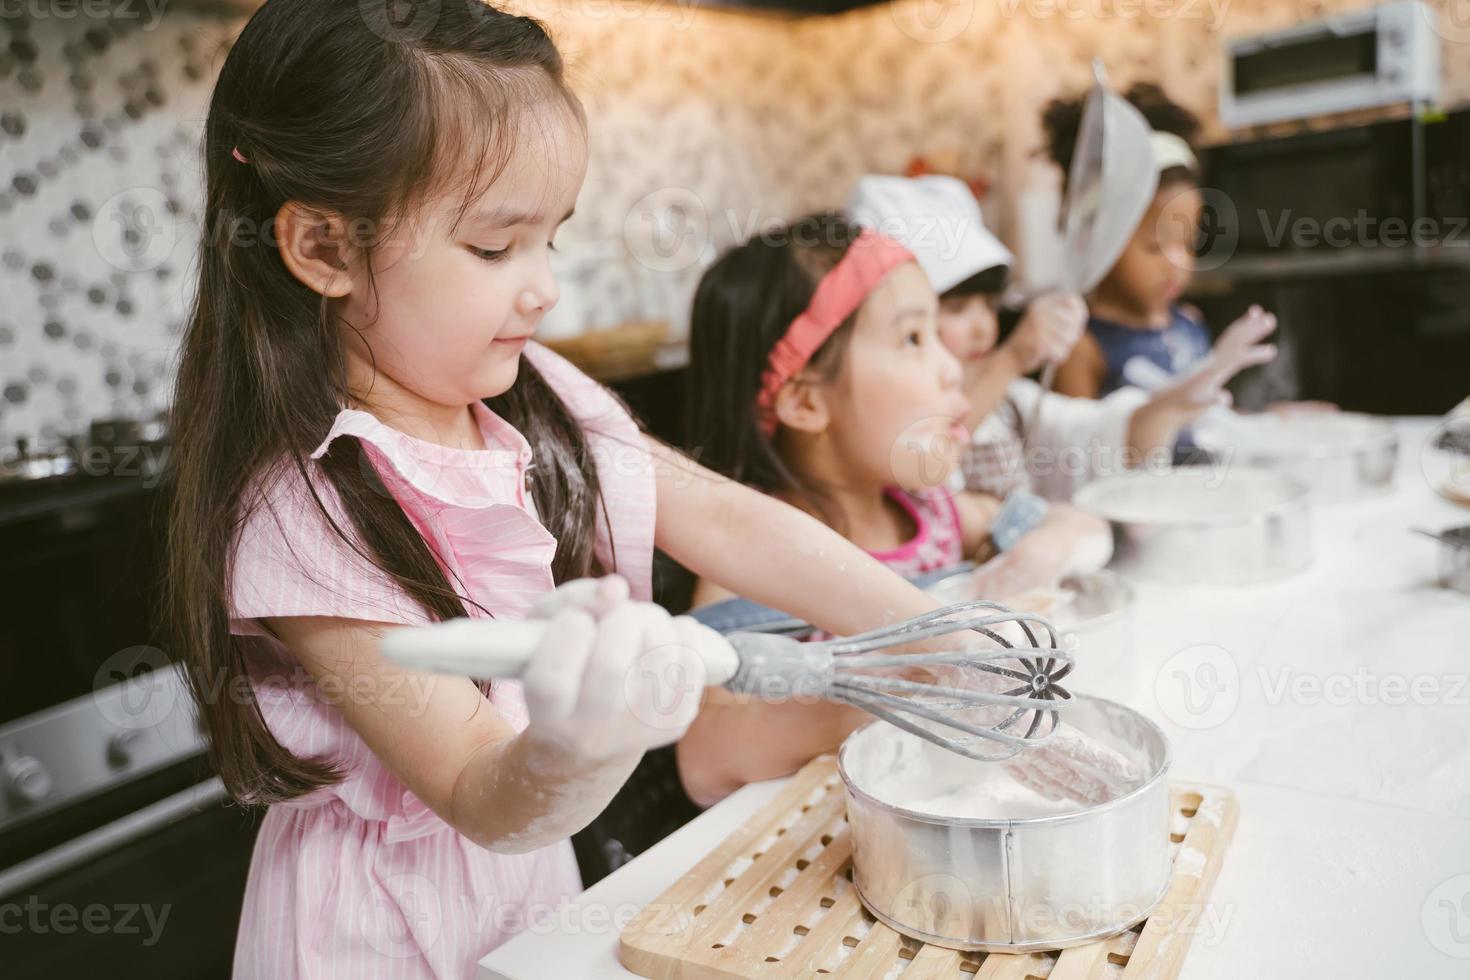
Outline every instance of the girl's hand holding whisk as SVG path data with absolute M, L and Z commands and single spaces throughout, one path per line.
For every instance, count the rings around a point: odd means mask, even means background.
M 626 581 L 613 575 L 599 580 L 579 580 L 563 585 L 537 607 L 536 614 L 551 621 L 523 677 L 530 720 L 528 734 L 543 745 L 590 762 L 635 755 L 679 740 L 697 715 L 706 684 L 705 649 L 717 650 L 724 644 L 717 634 L 688 617 L 672 617 L 655 604 L 629 601 Z

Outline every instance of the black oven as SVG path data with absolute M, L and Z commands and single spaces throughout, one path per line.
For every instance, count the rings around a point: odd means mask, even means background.
M 1281 357 L 1271 366 L 1250 373 L 1233 385 L 1238 404 L 1252 410 L 1283 399 L 1323 399 L 1352 410 L 1386 414 L 1439 415 L 1464 398 L 1470 351 L 1470 110 L 1424 120 L 1400 119 L 1217 146 L 1205 153 L 1205 213 L 1201 223 L 1199 268 L 1191 298 L 1219 330 L 1256 302 L 1278 313 Z
M 1470 251 L 1470 231 L 1465 227 L 1470 205 L 1470 109 L 1422 120 L 1403 118 L 1211 147 L 1204 156 L 1209 210 L 1225 207 L 1234 213 L 1221 220 L 1236 222 L 1236 256 L 1393 250 L 1418 246 Z
M 160 564 L 160 492 L 142 482 L 118 477 L 79 478 L 0 484 L 0 708 L 0 946 L 6 980 L 97 975 L 169 978 L 228 977 L 257 814 L 228 804 L 218 779 L 210 772 L 192 704 L 178 672 L 160 641 L 156 618 Z

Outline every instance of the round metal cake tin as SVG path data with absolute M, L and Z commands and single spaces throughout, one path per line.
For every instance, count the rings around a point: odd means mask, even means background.
M 1115 538 L 1113 568 L 1131 576 L 1174 583 L 1236 585 L 1279 580 L 1311 567 L 1314 555 L 1307 486 L 1267 469 L 1239 466 L 1197 466 L 1154 472 L 1143 471 L 1099 480 L 1079 490 L 1074 499 L 1077 506 L 1112 522 Z
M 1245 420 L 1258 432 L 1258 439 L 1233 448 L 1233 462 L 1268 468 L 1306 486 L 1313 500 L 1322 503 L 1350 502 L 1382 495 L 1392 489 L 1399 453 L 1399 438 L 1393 424 L 1384 419 L 1353 413 L 1303 412 L 1278 416 L 1270 413 Z
M 846 790 L 849 828 L 853 849 L 853 883 L 863 904 L 879 921 L 912 938 L 954 949 L 1017 952 L 1063 949 L 1118 934 L 1146 918 L 1168 889 L 1172 866 L 1169 835 L 1169 746 L 1163 731 L 1146 717 L 1118 703 L 1081 696 L 1063 714 L 1066 722 L 1129 757 L 1145 776 L 1139 787 L 1106 803 L 1061 814 L 1017 818 L 965 819 L 933 815 L 884 802 L 864 789 L 883 773 L 867 771 L 882 762 L 881 739 L 905 736 L 878 721 L 850 735 L 838 754 L 839 771 Z M 963 778 L 967 768 L 998 765 L 968 759 L 924 743 L 938 755 L 931 760 Z

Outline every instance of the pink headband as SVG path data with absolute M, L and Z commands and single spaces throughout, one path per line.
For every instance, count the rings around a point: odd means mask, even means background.
M 911 252 L 898 242 L 866 227 L 853 242 L 841 260 L 820 281 L 808 306 L 792 323 L 770 354 L 757 399 L 761 428 L 768 437 L 776 431 L 775 399 L 782 387 L 805 367 L 817 350 L 864 301 L 881 280 L 894 268 L 915 258 Z

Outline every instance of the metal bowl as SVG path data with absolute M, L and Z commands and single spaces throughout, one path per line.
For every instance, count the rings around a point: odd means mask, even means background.
M 838 755 L 839 772 L 846 788 L 848 820 L 853 849 L 853 883 L 862 902 L 874 916 L 902 934 L 953 949 L 1016 952 L 1062 949 L 1118 934 L 1146 918 L 1167 891 L 1171 874 L 1168 774 L 1171 756 L 1165 734 L 1147 718 L 1115 702 L 1079 696 L 1065 715 L 1067 722 L 1126 755 L 1147 775 L 1139 788 L 1107 803 L 1062 814 L 994 819 L 966 819 L 929 814 L 886 802 L 868 791 L 889 771 L 895 740 L 913 739 L 941 777 L 959 782 L 994 776 L 980 770 L 997 765 L 957 756 L 879 722 L 865 727 L 847 738 Z
M 1270 468 L 1308 487 L 1313 499 L 1320 502 L 1345 502 L 1380 495 L 1391 490 L 1399 452 L 1399 437 L 1389 421 L 1361 414 L 1328 412 L 1269 413 L 1241 418 L 1239 423 L 1250 438 L 1233 447 L 1224 447 L 1233 462 Z
M 1018 606 L 1022 611 L 1035 612 L 1051 621 L 1061 633 L 1063 645 L 1078 656 L 1072 682 L 1075 688 L 1093 695 L 1126 700 L 1147 677 L 1146 665 L 1134 653 L 1134 588 L 1120 574 L 1106 570 L 1065 577 L 1059 587 L 1073 593 L 1073 598 L 1058 609 L 1036 610 Z M 972 571 L 965 571 L 949 576 L 925 589 L 946 604 L 981 598 L 970 586 Z M 1004 597 L 1000 601 L 1015 605 L 1010 600 L 1018 597 Z
M 1423 531 L 1422 533 L 1439 541 L 1439 572 L 1441 585 L 1470 595 L 1470 525 L 1437 532 Z
M 1111 522 L 1115 531 L 1114 568 L 1137 577 L 1191 584 L 1250 584 L 1283 578 L 1309 568 L 1314 559 L 1307 486 L 1266 469 L 1238 466 L 1219 469 L 1203 466 L 1178 468 L 1162 472 L 1139 472 L 1097 481 L 1079 490 L 1073 503 Z

